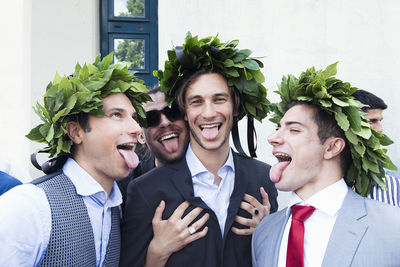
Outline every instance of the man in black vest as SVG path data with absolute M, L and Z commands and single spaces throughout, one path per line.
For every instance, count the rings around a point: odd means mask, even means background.
M 165 79 L 160 78 L 162 71 L 158 72 L 162 90 L 167 92 L 168 102 L 178 103 L 185 116 L 190 132 L 190 143 L 185 156 L 179 162 L 162 165 L 129 183 L 122 227 L 122 243 L 121 266 L 251 266 L 251 251 L 250 247 L 251 235 L 258 223 L 269 211 L 268 197 L 272 213 L 277 209 L 277 191 L 268 178 L 269 165 L 233 152 L 229 145 L 229 135 L 235 120 L 242 118 L 246 113 L 260 120 L 266 115 L 265 87 L 257 84 L 263 79 L 258 63 L 248 57 L 248 51 L 234 49 L 236 41 L 223 44 L 216 38 L 206 38 L 199 41 L 197 37 L 187 36 L 186 43 L 186 51 L 183 59 L 170 58 L 166 64 Z M 246 82 L 249 87 L 246 93 L 241 94 L 239 90 L 240 85 L 230 86 L 232 81 L 228 76 L 229 73 L 239 76 L 238 83 Z M 241 65 L 239 72 L 233 65 L 227 68 L 222 67 L 223 62 Z M 243 71 L 248 71 L 254 78 L 246 79 Z M 256 101 L 254 107 L 249 107 L 251 101 Z M 169 51 L 168 55 L 173 57 L 175 51 Z M 218 54 L 212 53 L 220 48 Z M 234 63 L 233 58 L 239 62 Z M 253 69 L 248 69 L 243 64 Z
M 144 111 L 141 104 L 149 99 L 146 87 L 128 71 L 127 66 L 122 64 L 110 65 L 114 56 L 110 54 L 101 61 L 99 55 L 93 64 L 76 65 L 74 74 L 68 77 L 56 75 L 53 82 L 48 85 L 44 98 L 44 106 L 37 104 L 35 111 L 44 122 L 35 128 L 27 135 L 29 139 L 47 144 L 45 149 L 52 157 L 63 156 L 68 157 L 61 170 L 10 190 L 0 198 L 0 242 L 2 247 L 0 251 L 0 266 L 118 266 L 120 251 L 120 206 L 123 199 L 114 179 L 127 176 L 132 168 L 137 166 L 138 158 L 134 151 L 141 129 L 137 121 L 144 121 Z

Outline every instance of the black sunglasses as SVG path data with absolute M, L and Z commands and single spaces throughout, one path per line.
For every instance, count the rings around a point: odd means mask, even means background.
M 147 111 L 146 114 L 147 127 L 154 127 L 159 125 L 161 121 L 161 114 L 165 115 L 169 121 L 173 122 L 180 119 L 183 119 L 183 115 L 176 104 L 173 104 L 171 107 L 167 106 L 164 109 L 160 110 L 155 110 Z

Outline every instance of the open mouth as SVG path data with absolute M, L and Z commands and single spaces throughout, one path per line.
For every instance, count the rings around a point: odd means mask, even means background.
M 117 145 L 117 149 L 125 161 L 128 167 L 134 169 L 132 168 L 136 168 L 139 162 L 139 161 L 138 157 L 134 151 L 135 145 L 135 143 L 124 143 L 126 144 L 121 144 Z
M 287 154 L 279 152 L 278 153 L 274 153 L 274 155 L 278 160 L 279 162 L 283 162 L 287 161 L 291 162 L 292 158 Z
M 178 151 L 179 145 L 179 134 L 175 133 L 172 133 L 165 135 L 158 139 L 158 140 L 163 146 L 166 151 L 166 152 L 171 153 Z
M 212 140 L 216 138 L 218 136 L 219 130 L 221 127 L 222 123 L 214 123 L 212 124 L 206 124 L 200 125 L 201 132 L 204 138 L 205 138 L 208 140 Z
M 280 152 L 273 153 L 273 155 L 278 159 L 278 163 L 277 163 L 271 167 L 270 172 L 270 178 L 272 182 L 276 183 L 280 181 L 281 177 L 283 172 L 291 162 L 292 160 L 291 156 L 288 155 L 288 154 Z

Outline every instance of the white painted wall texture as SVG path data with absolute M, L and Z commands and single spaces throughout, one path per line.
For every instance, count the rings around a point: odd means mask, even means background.
M 240 39 L 239 48 L 250 48 L 254 56 L 261 57 L 265 65 L 264 72 L 270 100 L 277 101 L 277 95 L 273 93 L 284 74 L 291 73 L 298 76 L 300 72 L 311 66 L 322 68 L 339 60 L 338 77 L 357 87 L 373 92 L 383 98 L 389 107 L 385 112 L 384 130 L 394 140 L 400 141 L 400 122 L 395 115 L 400 113 L 398 90 L 400 86 L 400 50 L 400 15 L 400 2 L 396 0 L 282 0 L 278 1 L 264 0 L 167 0 L 159 0 L 159 65 L 163 67 L 167 49 L 182 43 L 187 31 L 204 36 L 219 34 L 221 41 Z M 29 170 L 29 154 L 41 146 L 27 141 L 24 136 L 38 121 L 31 108 L 36 101 L 40 101 L 46 86 L 57 70 L 61 74 L 70 74 L 76 62 L 92 61 L 99 51 L 99 0 L 16 0 L 0 2 L 0 28 L 2 59 L 0 66 L 2 85 L 0 93 L 1 131 L 0 153 Z M 271 163 L 275 162 L 265 138 L 274 130 L 274 125 L 267 120 L 257 126 L 259 159 Z M 395 158 L 400 158 L 400 144 L 389 146 L 389 154 Z M 39 175 L 30 168 L 32 177 Z

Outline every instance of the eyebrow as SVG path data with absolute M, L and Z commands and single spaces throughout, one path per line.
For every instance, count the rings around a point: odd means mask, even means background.
M 297 121 L 288 121 L 284 123 L 286 125 L 284 126 L 299 125 L 304 127 L 305 125 L 302 123 Z M 281 123 L 278 123 L 278 127 L 281 127 Z
M 227 93 L 215 93 L 217 94 L 213 94 L 212 97 L 220 97 L 222 96 L 227 97 L 231 96 Z M 193 99 L 199 98 L 203 98 L 203 96 L 199 95 L 193 95 L 195 96 L 190 96 L 188 97 L 188 101 L 192 100 Z

